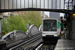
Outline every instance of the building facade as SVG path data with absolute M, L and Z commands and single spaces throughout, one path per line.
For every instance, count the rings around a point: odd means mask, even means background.
M 50 12 L 49 15 L 49 17 L 57 19 L 60 19 L 60 13 L 54 12 Z

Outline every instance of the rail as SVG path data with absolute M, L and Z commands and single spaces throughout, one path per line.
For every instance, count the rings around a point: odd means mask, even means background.
M 22 43 L 11 48 L 8 50 L 14 50 L 20 47 L 29 43 L 31 43 L 37 40 L 38 39 L 39 39 L 43 36 L 39 35 L 35 37 L 26 41 L 22 42 Z

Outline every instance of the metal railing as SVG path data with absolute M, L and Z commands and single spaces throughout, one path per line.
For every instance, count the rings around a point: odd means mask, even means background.
M 18 31 L 14 30 L 14 31 L 8 33 L 2 37 L 2 40 L 7 40 L 8 41 L 21 39 L 26 37 L 26 34 L 24 32 L 20 31 Z M 20 36 L 16 36 L 18 35 L 19 32 L 20 34 Z M 23 37 L 23 35 L 24 35 L 24 36 Z

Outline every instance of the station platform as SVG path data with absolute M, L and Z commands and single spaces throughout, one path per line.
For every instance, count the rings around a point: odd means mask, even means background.
M 62 39 L 59 39 L 54 50 L 75 50 L 75 40 Z

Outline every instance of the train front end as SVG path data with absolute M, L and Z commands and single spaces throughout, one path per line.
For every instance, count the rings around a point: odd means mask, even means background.
M 55 19 L 44 19 L 42 25 L 43 30 L 42 31 L 43 42 L 46 43 L 52 43 L 52 44 L 57 42 L 58 36 L 59 35 L 57 29 L 58 31 L 57 26 L 57 20 Z

